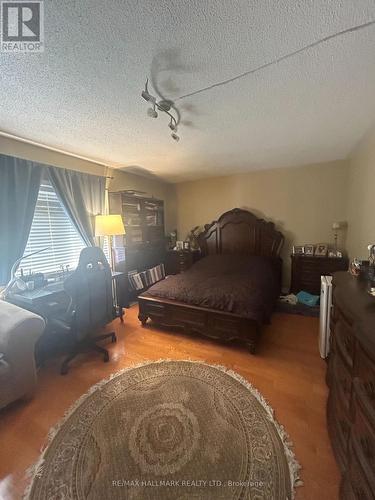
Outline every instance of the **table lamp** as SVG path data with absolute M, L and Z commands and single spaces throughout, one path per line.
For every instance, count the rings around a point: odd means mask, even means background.
M 338 240 L 338 231 L 342 229 L 342 223 L 338 222 L 333 222 L 332 225 L 332 229 L 334 233 L 334 240 L 335 244 L 334 246 L 335 254 L 337 254 L 338 246 L 337 244 Z
M 109 215 L 99 215 L 95 216 L 95 236 L 97 237 L 101 236 L 101 237 L 105 236 L 109 237 L 109 248 L 111 265 L 113 270 L 114 270 L 113 254 L 112 249 L 112 240 L 113 236 L 124 235 L 126 234 L 125 229 L 121 215 L 116 215 L 113 214 Z

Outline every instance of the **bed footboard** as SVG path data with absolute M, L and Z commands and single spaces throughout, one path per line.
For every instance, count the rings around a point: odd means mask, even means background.
M 222 341 L 240 340 L 246 344 L 250 352 L 254 355 L 261 328 L 261 327 L 256 321 L 236 315 L 215 310 L 198 307 L 175 301 L 165 300 L 159 299 L 148 295 L 145 293 L 138 297 L 139 305 L 139 319 L 144 327 L 150 318 L 154 323 L 167 327 L 176 327 L 181 329 L 187 333 L 194 333 Z

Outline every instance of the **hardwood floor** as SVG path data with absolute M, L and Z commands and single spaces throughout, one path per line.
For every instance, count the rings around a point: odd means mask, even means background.
M 241 345 L 217 343 L 211 340 L 170 332 L 152 327 L 142 328 L 137 318 L 137 306 L 126 311 L 124 326 L 116 319 L 108 329 L 116 330 L 119 342 L 108 345 L 112 360 L 105 364 L 97 354 L 93 353 L 78 357 L 72 364 L 68 376 L 59 376 L 59 360 L 52 360 L 39 373 L 39 380 L 36 395 L 31 401 L 15 403 L 0 413 L 0 500 L 20 499 L 26 483 L 24 477 L 25 471 L 37 458 L 50 428 L 55 425 L 74 401 L 88 390 L 90 386 L 120 369 L 143 361 L 164 358 L 199 360 L 214 364 L 224 365 L 238 372 L 258 388 L 274 409 L 276 418 L 285 428 L 294 443 L 294 451 L 302 467 L 304 486 L 297 489 L 296 500 L 333 500 L 338 498 L 339 473 L 332 452 L 327 432 L 325 411 L 327 394 L 325 379 L 326 363 L 319 358 L 317 343 L 318 320 L 314 318 L 283 314 L 274 314 L 272 324 L 265 328 L 257 355 L 253 356 Z

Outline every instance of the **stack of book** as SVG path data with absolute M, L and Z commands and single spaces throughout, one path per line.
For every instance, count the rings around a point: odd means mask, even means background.
M 164 264 L 160 264 L 150 269 L 140 272 L 136 271 L 138 270 L 129 271 L 128 276 L 129 282 L 131 289 L 139 291 L 143 290 L 148 288 L 157 282 L 165 278 L 165 271 Z

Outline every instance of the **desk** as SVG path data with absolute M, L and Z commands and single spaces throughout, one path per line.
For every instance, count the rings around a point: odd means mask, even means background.
M 46 329 L 42 336 L 37 343 L 35 353 L 38 367 L 50 356 L 64 352 L 66 339 L 62 336 L 59 337 L 54 335 L 49 327 L 49 320 L 66 311 L 70 303 L 70 299 L 64 288 L 64 280 L 32 290 L 25 290 L 24 292 L 9 294 L 6 300 L 20 307 L 35 313 L 43 317 L 46 321 Z M 123 310 L 126 305 L 126 286 L 125 273 L 121 272 L 112 272 L 113 294 L 114 306 L 118 316 L 123 322 Z
M 57 313 L 67 309 L 70 300 L 64 289 L 64 284 L 63 280 L 46 285 L 43 287 L 18 293 L 12 293 L 7 297 L 7 301 L 12 303 L 18 306 L 36 313 L 47 319 Z M 126 305 L 125 290 L 125 279 L 120 279 L 125 277 L 125 273 L 121 272 L 112 272 L 113 290 L 114 306 L 116 309 L 117 315 L 123 322 L 123 309 Z

